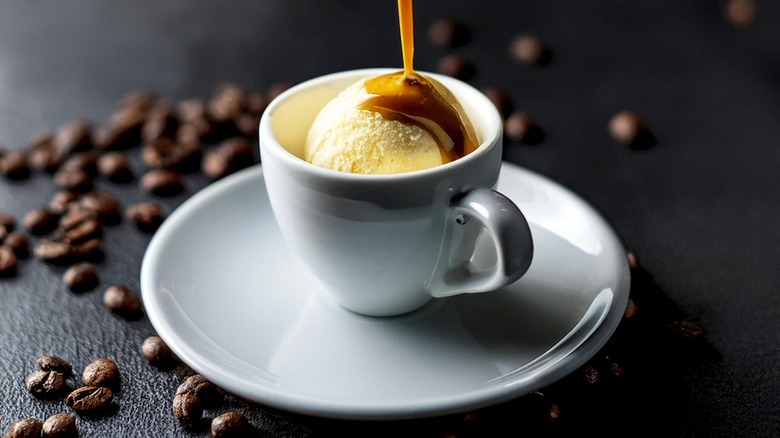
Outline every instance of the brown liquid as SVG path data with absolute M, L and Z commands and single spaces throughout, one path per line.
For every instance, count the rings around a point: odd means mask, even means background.
M 442 162 L 446 163 L 466 155 L 476 149 L 479 144 L 473 131 L 462 115 L 458 105 L 450 94 L 441 92 L 435 83 L 413 71 L 413 33 L 412 0 L 398 0 L 399 19 L 404 67 L 403 71 L 381 76 L 367 80 L 364 84 L 364 90 L 373 96 L 360 105 L 359 109 L 374 111 L 388 120 L 394 120 L 418 126 L 430 134 L 436 141 L 442 155 Z

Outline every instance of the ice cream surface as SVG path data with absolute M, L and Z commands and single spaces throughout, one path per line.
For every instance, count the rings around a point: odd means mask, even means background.
M 450 162 L 472 151 L 477 145 L 476 136 L 459 103 L 444 86 L 430 78 L 424 78 L 417 74 L 410 77 L 398 73 L 389 75 L 360 80 L 343 90 L 322 108 L 309 130 L 305 146 L 305 159 L 318 166 L 350 173 L 375 174 L 391 174 L 426 169 Z

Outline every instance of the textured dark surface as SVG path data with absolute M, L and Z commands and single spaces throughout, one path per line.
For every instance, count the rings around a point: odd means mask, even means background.
M 723 18 L 719 1 L 577 1 L 477 2 L 432 0 L 415 4 L 417 36 L 416 68 L 432 71 L 443 54 L 467 55 L 478 68 L 473 85 L 499 87 L 510 93 L 516 109 L 531 113 L 547 135 L 540 146 L 507 144 L 505 159 L 547 175 L 575 191 L 599 209 L 638 258 L 643 268 L 634 272 L 632 295 L 638 307 L 637 317 L 622 324 L 612 341 L 590 363 L 600 372 L 598 383 L 589 384 L 587 367 L 536 394 L 471 414 L 402 422 L 346 422 L 299 416 L 229 398 L 206 416 L 233 409 L 243 412 L 262 436 L 381 435 L 406 436 L 492 436 L 500 431 L 633 436 L 780 436 L 780 344 L 780 269 L 780 196 L 778 175 L 780 126 L 780 4 L 761 1 L 759 19 L 750 28 L 734 29 Z M 139 87 L 176 99 L 209 96 L 219 84 L 232 80 L 252 91 L 261 91 L 278 81 L 296 82 L 341 69 L 401 65 L 394 1 L 319 1 L 279 0 L 217 2 L 196 0 L 111 2 L 95 0 L 37 1 L 9 0 L 0 4 L 0 145 L 17 150 L 38 130 L 53 129 L 78 116 L 103 124 L 122 93 Z M 24 383 L 41 354 L 56 354 L 70 361 L 77 372 L 97 357 L 110 357 L 119 365 L 122 381 L 115 413 L 103 419 L 78 418 L 82 436 L 204 436 L 207 432 L 187 432 L 173 419 L 170 403 L 179 380 L 190 372 L 182 365 L 172 371 L 157 371 L 139 354 L 142 341 L 154 332 L 147 319 L 127 322 L 104 309 L 100 292 L 114 283 L 138 290 L 141 259 L 150 237 L 125 221 L 105 231 L 106 258 L 99 266 L 100 284 L 96 290 L 75 295 L 62 284 L 61 271 L 32 258 L 21 261 L 16 277 L 0 279 L 0 432 L 20 417 L 44 418 L 68 409 L 62 400 L 38 401 L 27 392 Z M 0 179 L 0 209 L 20 219 L 28 211 L 47 202 L 56 190 L 49 175 L 37 172 L 19 183 Z M 614 143 L 607 134 L 608 119 L 623 108 L 638 112 L 659 140 L 649 150 L 633 151 Z M 440 16 L 458 18 L 472 27 L 472 42 L 458 49 L 435 49 L 426 39 L 427 25 Z M 535 68 L 515 64 L 508 56 L 509 39 L 524 32 L 534 32 L 553 50 L 551 65 Z M 99 188 L 120 197 L 124 205 L 154 198 L 139 191 L 136 182 L 122 186 L 100 181 Z M 673 320 L 689 320 L 704 328 L 702 338 L 687 342 L 667 327 Z M 169 212 L 209 181 L 195 173 L 186 177 L 186 194 L 161 200 Z M 552 425 L 543 418 L 549 402 L 557 405 L 560 415 Z M 622 364 L 622 377 L 610 372 L 612 361 Z M 142 168 L 133 151 L 137 175 Z

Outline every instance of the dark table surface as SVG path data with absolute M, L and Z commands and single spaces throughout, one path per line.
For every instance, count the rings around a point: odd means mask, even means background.
M 476 436 L 593 433 L 612 436 L 780 437 L 780 268 L 780 190 L 780 42 L 780 3 L 761 1 L 757 21 L 739 29 L 722 17 L 722 2 L 713 0 L 640 2 L 590 1 L 477 2 L 432 0 L 415 4 L 417 37 L 416 68 L 433 72 L 442 56 L 459 53 L 477 66 L 472 85 L 506 90 L 517 110 L 533 115 L 547 136 L 538 146 L 506 141 L 505 159 L 546 175 L 578 193 L 602 213 L 642 265 L 633 271 L 631 296 L 638 313 L 623 322 L 609 343 L 586 366 L 535 394 L 473 412 L 426 419 L 391 422 L 363 422 L 314 418 L 247 403 L 229 396 L 206 416 L 233 409 L 244 413 L 262 436 Z M 7 150 L 24 149 L 32 135 L 80 117 L 100 126 L 106 123 L 122 94 L 140 88 L 171 99 L 208 98 L 221 83 L 233 82 L 252 92 L 265 93 L 275 82 L 295 83 L 330 72 L 364 67 L 401 66 L 395 1 L 317 1 L 285 0 L 212 2 L 197 0 L 110 2 L 93 0 L 39 1 L 8 0 L 0 4 L 0 142 Z M 31 257 L 20 261 L 16 276 L 0 279 L 0 431 L 21 417 L 45 418 L 57 412 L 70 412 L 61 399 L 40 401 L 29 394 L 24 383 L 40 354 L 56 354 L 70 361 L 78 371 L 97 357 L 111 357 L 119 365 L 122 379 L 116 411 L 104 418 L 77 418 L 81 436 L 204 436 L 206 430 L 186 431 L 171 415 L 172 396 L 181 378 L 191 373 L 184 363 L 166 372 L 150 366 L 139 353 L 141 342 L 155 331 L 146 318 L 130 322 L 105 310 L 100 291 L 114 283 L 138 290 L 141 260 L 150 236 L 125 221 L 104 231 L 105 258 L 98 266 L 101 283 L 95 290 L 77 295 L 62 285 L 62 270 Z M 20 219 L 29 211 L 48 202 L 57 189 L 50 175 L 36 170 L 23 180 L 0 179 L 0 210 Z M 626 108 L 642 116 L 658 140 L 650 149 L 634 150 L 615 143 L 606 131 L 610 116 Z M 211 181 L 200 173 L 187 174 L 185 194 L 161 199 L 138 190 L 137 181 L 123 186 L 98 180 L 98 188 L 118 197 L 125 206 L 143 200 L 161 202 L 169 212 Z M 522 33 L 534 33 L 552 49 L 552 63 L 539 67 L 518 64 L 508 56 L 509 40 Z M 427 26 L 442 16 L 467 23 L 473 36 L 464 48 L 438 48 L 427 39 Z M 137 176 L 144 170 L 135 148 L 130 150 Z

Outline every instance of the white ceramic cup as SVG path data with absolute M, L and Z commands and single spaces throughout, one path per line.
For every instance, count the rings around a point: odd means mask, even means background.
M 524 216 L 509 199 L 492 189 L 496 184 L 502 160 L 502 121 L 496 108 L 486 96 L 468 84 L 449 77 L 427 73 L 448 88 L 461 103 L 475 128 L 480 145 L 474 152 L 455 161 L 429 169 L 390 175 L 351 174 L 318 167 L 303 159 L 305 140 L 309 128 L 320 109 L 344 88 L 360 79 L 393 72 L 398 69 L 364 69 L 331 74 L 306 81 L 289 89 L 271 102 L 260 121 L 259 142 L 265 184 L 275 218 L 290 248 L 322 283 L 335 301 L 353 312 L 373 316 L 391 316 L 406 313 L 421 307 L 434 297 L 496 290 L 517 280 L 526 272 L 532 260 L 533 246 L 530 230 Z M 496 249 L 495 264 L 478 267 L 471 261 L 477 240 L 482 229 L 491 237 Z

